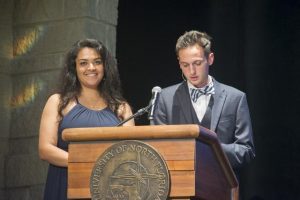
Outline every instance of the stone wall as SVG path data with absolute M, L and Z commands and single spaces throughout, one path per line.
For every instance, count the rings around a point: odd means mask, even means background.
M 11 116 L 10 109 L 10 101 L 12 90 L 12 86 L 10 73 L 11 69 L 11 61 L 13 54 L 12 46 L 13 42 L 12 19 L 13 1 L 5 0 L 0 0 L 0 6 L 2 11 L 0 17 L 0 199 L 7 199 L 5 191 L 6 186 L 5 183 L 5 176 L 6 156 L 9 150 L 9 137 L 10 133 L 9 129 Z
M 43 191 L 48 164 L 40 160 L 38 154 L 38 145 L 39 123 L 42 110 L 48 96 L 52 93 L 59 75 L 66 50 L 76 41 L 85 37 L 100 39 L 115 55 L 117 15 L 118 0 L 54 0 L 48 1 L 42 0 L 0 0 L 3 13 L 0 17 L 0 77 L 0 94 L 0 104 L 1 108 L 0 123 L 0 199 L 24 200 L 35 199 L 42 199 Z

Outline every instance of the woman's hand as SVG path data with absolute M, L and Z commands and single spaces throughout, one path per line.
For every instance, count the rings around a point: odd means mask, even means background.
M 119 107 L 117 112 L 118 114 L 119 119 L 122 121 L 128 118 L 133 115 L 131 108 L 127 102 L 123 102 L 125 103 L 122 103 Z M 124 126 L 134 126 L 135 124 L 134 119 L 132 119 L 127 122 L 122 125 Z

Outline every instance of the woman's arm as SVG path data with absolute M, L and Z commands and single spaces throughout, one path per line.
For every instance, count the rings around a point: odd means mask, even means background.
M 68 152 L 65 151 L 57 147 L 58 135 L 58 128 L 59 120 L 58 107 L 60 99 L 59 95 L 57 94 L 53 94 L 48 100 L 44 108 L 42 115 L 40 124 L 39 141 L 39 155 L 41 159 L 47 161 L 52 164 L 57 166 L 66 167 L 67 167 L 68 161 Z

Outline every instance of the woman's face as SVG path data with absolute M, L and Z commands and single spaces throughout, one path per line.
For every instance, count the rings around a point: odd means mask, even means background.
M 84 47 L 78 53 L 76 60 L 76 70 L 78 79 L 81 84 L 82 87 L 96 89 L 102 80 L 104 76 L 104 68 L 103 61 L 100 55 L 101 54 L 98 54 L 96 50 L 92 48 Z

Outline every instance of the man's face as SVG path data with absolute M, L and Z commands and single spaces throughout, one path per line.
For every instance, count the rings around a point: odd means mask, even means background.
M 205 57 L 204 50 L 203 48 L 196 44 L 196 45 L 188 47 L 184 49 L 179 50 L 178 55 L 179 64 L 182 71 L 182 72 L 188 81 L 197 88 L 202 87 L 206 85 L 208 80 L 209 66 L 212 65 L 214 58 L 214 54 L 210 53 L 207 58 Z

